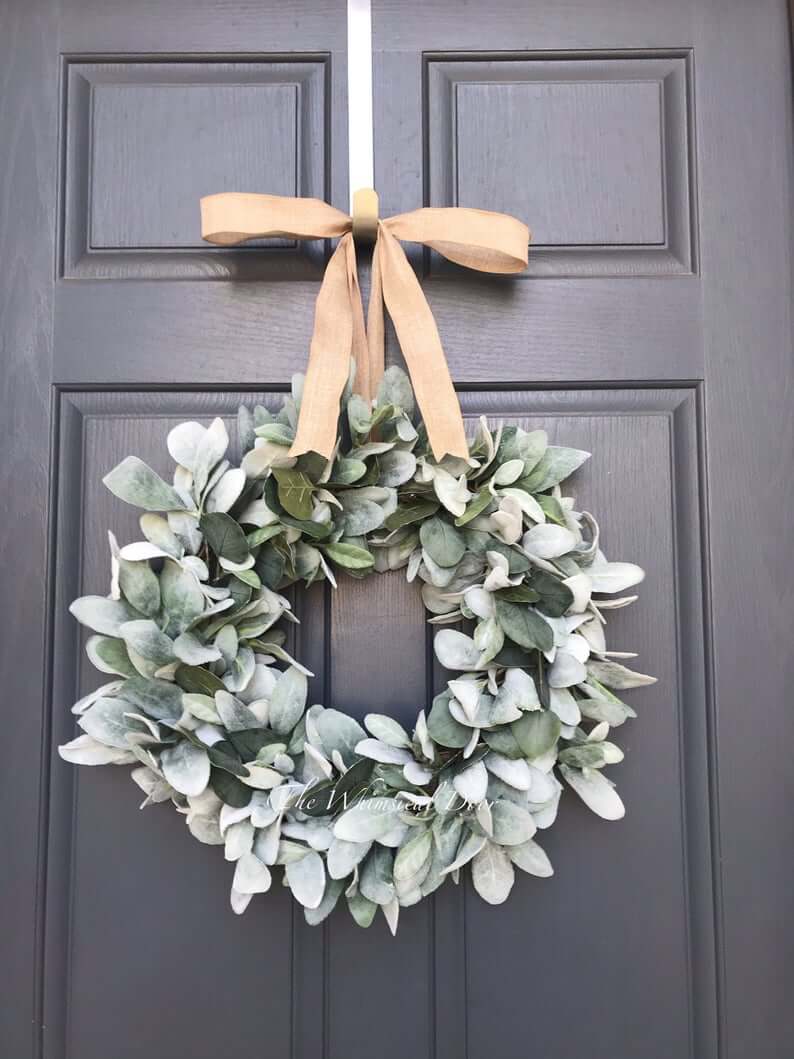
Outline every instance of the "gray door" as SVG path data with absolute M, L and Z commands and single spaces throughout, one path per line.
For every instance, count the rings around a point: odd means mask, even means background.
M 341 913 L 314 930 L 278 888 L 238 919 L 228 910 L 228 867 L 165 810 L 138 814 L 138 792 L 119 769 L 73 770 L 51 752 L 72 734 L 71 702 L 91 680 L 66 603 L 80 592 L 106 592 L 106 527 L 130 539 L 135 515 L 101 488 L 100 476 L 130 451 L 165 471 L 163 437 L 176 420 L 232 414 L 240 398 L 268 400 L 305 361 L 324 246 L 283 244 L 226 252 L 200 244 L 197 197 L 224 189 L 312 195 L 346 206 L 345 4 L 340 0 L 5 0 L 0 5 L 0 335 L 2 342 L 3 761 L 0 938 L 5 982 L 0 1024 L 3 1057 L 55 1059 L 310 1058 L 555 1059 L 778 1059 L 792 1050 L 789 892 L 794 868 L 788 810 L 792 786 L 791 383 L 791 85 L 789 28 L 785 0 L 595 0 L 583 5 L 541 0 L 379 0 L 374 4 L 376 179 L 385 215 L 427 204 L 480 206 L 516 213 L 536 232 L 528 276 L 510 280 L 476 277 L 428 256 L 415 255 L 467 413 L 528 422 L 596 455 L 578 479 L 578 496 L 600 515 L 607 548 L 647 568 L 640 603 L 614 620 L 616 644 L 637 649 L 660 683 L 634 697 L 640 716 L 626 732 L 628 756 L 617 774 L 629 815 L 609 826 L 569 803 L 547 843 L 557 874 L 551 882 L 522 877 L 508 903 L 494 910 L 452 886 L 406 913 L 395 941 L 380 922 L 363 932 Z M 410 721 L 436 682 L 420 600 L 397 574 L 298 597 L 302 657 L 317 670 L 317 698 L 360 715 L 373 707 Z

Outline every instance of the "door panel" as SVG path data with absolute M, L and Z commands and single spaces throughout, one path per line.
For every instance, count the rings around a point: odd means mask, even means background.
M 6 707 L 2 808 L 2 950 L 13 975 L 0 1019 L 3 1055 L 49 1059 L 236 1056 L 355 1059 L 371 1054 L 459 1059 L 591 1056 L 595 1059 L 778 1059 L 794 1030 L 779 936 L 793 863 L 783 815 L 790 783 L 791 592 L 785 529 L 792 521 L 790 262 L 791 182 L 790 45 L 784 0 L 599 0 L 586 4 L 380 0 L 374 4 L 376 180 L 384 216 L 424 205 L 465 205 L 514 211 L 536 231 L 528 272 L 519 278 L 477 276 L 409 247 L 435 315 L 465 414 L 547 428 L 553 439 L 595 453 L 574 479 L 576 498 L 600 520 L 607 555 L 637 560 L 648 572 L 636 606 L 611 616 L 612 647 L 635 650 L 659 683 L 632 696 L 640 717 L 620 732 L 628 756 L 616 774 L 629 814 L 607 826 L 568 797 L 546 844 L 557 873 L 552 881 L 520 877 L 507 905 L 489 908 L 464 884 L 404 912 L 396 940 L 380 920 L 363 932 L 340 911 L 314 929 L 279 887 L 238 919 L 228 909 L 229 868 L 219 851 L 199 847 L 173 809 L 137 810 L 140 794 L 121 769 L 74 770 L 51 752 L 74 733 L 70 702 L 100 681 L 80 654 L 81 636 L 66 607 L 78 593 L 107 591 L 107 529 L 132 540 L 137 516 L 101 487 L 101 476 L 128 452 L 167 472 L 166 433 L 176 421 L 225 415 L 232 430 L 239 401 L 273 403 L 306 359 L 319 277 L 329 248 L 319 242 L 216 250 L 198 239 L 198 195 L 227 189 L 314 195 L 346 207 L 345 3 L 326 2 L 11 0 L 0 8 L 0 132 L 12 163 L 0 166 L 0 232 L 8 263 L 1 282 L 3 492 L 13 513 L 0 530 L 13 614 L 0 641 Z M 394 574 L 295 593 L 294 649 L 316 674 L 311 695 L 359 716 L 380 709 L 408 723 L 443 683 L 417 589 Z

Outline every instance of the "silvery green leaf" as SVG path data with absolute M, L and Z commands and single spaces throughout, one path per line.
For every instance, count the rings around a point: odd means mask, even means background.
M 182 557 L 184 550 L 183 546 L 167 520 L 161 516 L 151 513 L 144 513 L 139 520 L 140 527 L 147 540 L 156 547 L 177 559 Z M 173 517 L 178 519 L 182 513 L 169 513 L 168 520 Z M 191 517 L 186 512 L 184 517 Z
M 470 804 L 475 805 L 482 801 L 486 796 L 488 783 L 488 775 L 484 764 L 479 761 L 458 772 L 453 779 L 453 786 L 462 799 Z
M 607 687 L 621 690 L 650 685 L 656 683 L 656 678 L 648 675 L 635 672 L 618 663 L 607 660 L 600 661 L 592 660 L 587 664 L 587 674 L 595 678 L 601 683 Z
M 398 928 L 399 912 L 400 905 L 396 897 L 386 905 L 381 906 L 383 913 L 392 936 L 395 936 Z
M 156 719 L 172 722 L 178 721 L 182 712 L 182 690 L 174 684 L 163 680 L 149 679 L 137 676 L 123 682 L 122 695 L 126 702 Z
M 170 557 L 170 553 L 162 549 L 158 546 L 148 541 L 142 541 L 128 544 L 121 548 L 119 553 L 119 557 L 133 563 L 146 561 L 150 559 L 162 558 L 166 558 Z
M 417 718 L 415 730 L 415 737 L 418 741 L 423 755 L 429 761 L 434 760 L 435 754 L 435 749 L 429 734 L 425 711 L 421 710 Z
M 600 621 L 596 617 L 582 624 L 579 628 L 580 635 L 586 640 L 592 652 L 602 654 L 606 652 L 606 643 L 604 629 Z
M 321 904 L 325 888 L 325 871 L 322 858 L 317 852 L 311 851 L 301 858 L 287 864 L 285 870 L 285 876 L 295 898 L 304 908 L 315 909 Z
M 307 781 L 317 779 L 317 780 L 330 779 L 333 774 L 333 769 L 329 761 L 310 743 L 306 742 L 304 746 L 305 760 L 305 766 L 303 779 Z
M 495 486 L 509 486 L 524 474 L 524 461 L 518 458 L 508 460 L 500 465 L 496 470 L 493 476 L 492 481 Z
M 460 561 L 466 549 L 465 541 L 461 532 L 445 519 L 435 516 L 422 523 L 419 531 L 420 539 L 423 547 L 435 564 L 443 568 L 455 567 Z
M 173 647 L 175 656 L 181 661 L 189 665 L 200 665 L 219 660 L 222 655 L 216 646 L 203 643 L 196 635 L 190 632 L 184 632 L 175 639 Z
M 469 831 L 461 843 L 453 860 L 445 867 L 441 873 L 443 875 L 449 874 L 464 866 L 480 853 L 488 841 L 486 837 Z
M 86 645 L 86 654 L 91 662 L 99 672 L 117 674 L 123 676 L 133 676 L 136 672 L 129 659 L 124 642 L 118 638 L 96 635 L 88 638 Z
M 622 597 L 615 599 L 603 600 L 599 600 L 598 605 L 598 611 L 614 609 L 620 609 L 633 603 L 638 599 L 638 595 L 629 595 L 631 596 Z
M 586 609 L 590 600 L 592 585 L 590 577 L 586 574 L 580 573 L 565 579 L 563 583 L 573 594 L 573 600 L 568 609 L 572 613 L 583 613 Z
M 214 699 L 209 696 L 201 694 L 183 694 L 182 701 L 185 709 L 194 717 L 209 724 L 220 724 L 221 721 L 216 709 Z
M 415 876 L 421 876 L 422 870 L 428 868 L 432 847 L 432 834 L 428 828 L 411 836 L 399 849 L 394 861 L 394 879 L 398 882 L 414 879 L 417 886 L 422 882 L 422 876 L 416 881 Z
M 234 468 L 226 471 L 208 494 L 205 504 L 205 510 L 209 512 L 228 512 L 240 496 L 245 485 L 246 479 L 245 472 L 240 468 Z
M 319 925 L 333 910 L 344 889 L 342 881 L 340 880 L 329 879 L 326 883 L 325 889 L 322 901 L 316 909 L 304 908 L 304 915 L 307 923 L 312 926 Z
M 497 799 L 491 807 L 493 826 L 493 838 L 495 842 L 503 846 L 517 846 L 531 839 L 536 830 L 536 825 L 530 813 L 525 809 L 511 801 Z
M 390 798 L 371 798 L 364 799 L 345 811 L 336 821 L 333 829 L 335 837 L 350 842 L 367 842 L 382 838 L 392 829 L 397 821 L 397 817 L 403 807 L 403 803 L 398 799 Z
M 175 793 L 165 780 L 148 766 L 141 765 L 130 773 L 132 779 L 140 788 L 146 796 L 141 808 L 166 801 Z
M 339 496 L 344 512 L 344 534 L 349 537 L 364 536 L 381 526 L 386 518 L 383 508 L 375 501 L 363 498 L 357 492 L 342 492 Z
M 132 562 L 119 558 L 119 584 L 121 591 L 126 599 L 135 609 L 149 617 L 155 617 L 160 609 L 160 588 L 157 576 L 146 562 Z
M 165 665 L 174 660 L 173 641 L 159 629 L 155 622 L 148 620 L 141 620 L 129 621 L 120 626 L 120 633 L 129 651 L 133 651 L 144 659 L 160 666 Z
M 529 791 L 531 784 L 531 773 L 525 760 L 513 760 L 491 750 L 484 759 L 484 763 L 487 769 L 504 782 L 521 791 Z
M 476 821 L 488 837 L 491 838 L 493 834 L 493 822 L 491 808 L 489 803 L 486 799 L 476 807 L 475 814 Z
M 335 837 L 332 841 L 327 854 L 327 867 L 329 876 L 333 879 L 340 880 L 351 874 L 356 867 L 368 853 L 372 845 L 371 841 L 363 842 L 350 842 Z
M 119 680 L 109 682 L 81 697 L 71 708 L 72 713 L 78 715 L 84 712 L 98 699 L 102 697 L 112 697 L 121 689 L 123 682 Z
M 82 624 L 92 629 L 96 632 L 113 637 L 120 636 L 121 626 L 135 616 L 128 604 L 122 600 L 115 600 L 98 596 L 84 596 L 74 601 L 69 608 L 71 614 Z
M 603 563 L 595 562 L 588 570 L 593 592 L 611 594 L 618 593 L 639 583 L 644 579 L 645 573 L 639 566 L 629 563 L 604 561 Z
M 414 760 L 406 764 L 403 768 L 403 775 L 408 782 L 416 786 L 421 787 L 430 782 L 433 776 L 432 771 Z M 403 792 L 406 797 L 408 792 Z
M 443 629 L 434 636 L 434 650 L 439 662 L 447 669 L 463 671 L 477 669 L 480 657 L 480 652 L 470 637 L 456 630 Z
M 230 825 L 225 831 L 225 859 L 232 862 L 236 861 L 247 854 L 251 853 L 254 840 L 254 828 L 250 820 L 246 819 Z
M 184 549 L 189 553 L 194 554 L 198 552 L 201 546 L 203 538 L 199 528 L 198 518 L 194 513 L 187 511 L 170 511 L 167 516 L 169 526 Z M 161 542 L 161 547 L 169 550 L 165 544 Z
M 355 719 L 339 711 L 328 708 L 318 715 L 316 719 L 317 730 L 327 755 L 333 755 L 334 751 L 340 754 L 345 765 L 349 767 L 355 760 L 355 746 L 365 736 L 365 732 Z
M 607 763 L 602 743 L 586 743 L 567 747 L 560 752 L 559 761 L 564 764 L 577 768 L 601 768 Z
M 395 893 L 393 877 L 393 856 L 391 852 L 379 845 L 375 845 L 367 857 L 360 871 L 358 884 L 361 892 L 367 899 L 379 905 L 388 904 L 394 897 Z
M 474 680 L 466 678 L 460 678 L 448 682 L 447 686 L 461 707 L 469 722 L 475 718 L 479 707 L 483 684 L 481 680 Z
M 239 647 L 238 651 L 234 660 L 222 677 L 223 683 L 230 692 L 240 692 L 244 690 L 254 675 L 255 667 L 255 658 L 253 650 L 249 647 L 244 645 Z
M 561 649 L 556 652 L 555 659 L 548 673 L 548 682 L 551 688 L 567 688 L 583 682 L 587 677 L 587 670 L 584 664 L 572 654 Z
M 216 691 L 214 697 L 216 710 L 226 730 L 230 732 L 237 732 L 262 727 L 258 718 L 249 708 L 233 695 L 226 691 Z
M 514 845 L 507 849 L 507 853 L 514 865 L 531 875 L 543 878 L 553 876 L 553 868 L 545 851 L 534 841 L 531 839 L 519 845 Z
M 197 493 L 202 494 L 208 482 L 211 470 L 223 459 L 229 443 L 228 433 L 223 422 L 220 418 L 215 418 L 197 441 L 195 449 L 194 464 L 190 469 L 193 473 Z
M 280 672 L 265 664 L 257 663 L 250 681 L 238 696 L 245 704 L 262 699 L 269 699 Z
M 410 381 L 406 373 L 398 365 L 390 365 L 385 371 L 379 383 L 376 400 L 377 406 L 391 405 L 401 410 L 410 416 L 414 409 L 414 397 Z
M 177 791 L 186 795 L 199 795 L 208 785 L 210 774 L 210 762 L 206 751 L 183 739 L 178 742 L 174 747 L 163 750 L 160 756 L 160 764 L 166 780 Z
M 170 431 L 167 438 L 167 444 L 168 450 L 175 462 L 191 471 L 195 469 L 198 448 L 206 432 L 202 425 L 193 421 L 180 423 Z
M 279 786 L 282 783 L 283 777 L 281 773 L 277 771 L 258 764 L 247 764 L 247 775 L 240 777 L 242 784 L 260 791 L 267 791 Z
M 577 725 L 581 719 L 581 712 L 576 700 L 569 690 L 562 688 L 555 688 L 549 687 L 549 709 L 557 715 L 562 723 L 568 725 Z
M 280 817 L 271 820 L 256 831 L 253 847 L 253 853 L 264 863 L 268 865 L 274 865 L 278 857 L 281 828 L 281 821 Z M 261 826 L 255 817 L 256 813 L 252 813 L 251 822 L 256 829 Z M 252 799 L 257 797 L 263 792 L 255 792 Z
M 456 578 L 458 570 L 454 567 L 444 567 L 440 566 L 435 562 L 427 551 L 423 549 L 421 553 L 422 559 L 422 564 L 420 568 L 420 575 L 424 581 L 429 581 L 437 588 L 448 588 Z
M 475 628 L 473 638 L 475 646 L 481 652 L 478 664 L 481 667 L 488 665 L 502 649 L 505 637 L 503 629 L 496 619 L 493 617 L 479 622 Z
M 302 859 L 308 852 L 307 847 L 298 842 L 285 839 L 279 842 L 277 857 L 275 863 L 280 866 L 284 866 L 295 861 Z
M 577 449 L 554 446 L 549 446 L 522 483 L 527 490 L 536 493 L 543 492 L 563 481 L 577 469 L 590 457 L 590 453 Z
M 473 497 L 466 485 L 466 478 L 464 474 L 456 478 L 443 468 L 437 467 L 434 471 L 432 482 L 436 495 L 443 506 L 455 517 L 459 517 L 464 514 L 468 501 Z
M 346 897 L 350 914 L 358 926 L 365 928 L 370 927 L 379 906 L 365 898 L 357 889 L 346 891 Z
M 286 818 L 282 825 L 282 834 L 289 838 L 294 838 L 307 843 L 312 849 L 321 852 L 329 849 L 333 840 L 332 831 L 326 820 L 318 818 L 309 818 L 303 822 Z
M 545 803 L 554 797 L 561 786 L 552 771 L 544 771 L 530 763 L 530 770 L 532 774 L 532 784 L 527 798 L 532 805 L 532 810 L 534 813 L 534 806 Z
M 270 705 L 270 726 L 279 734 L 289 734 L 303 715 L 308 692 L 308 682 L 306 676 L 294 667 L 290 667 L 279 676 L 271 694 Z
M 416 457 L 410 452 L 395 449 L 380 456 L 377 461 L 379 470 L 379 484 L 386 487 L 397 487 L 409 481 L 416 472 Z
M 531 760 L 539 757 L 551 749 L 556 743 L 559 737 L 560 729 L 560 722 L 558 717 L 549 711 L 541 710 L 523 713 L 521 718 L 511 724 L 511 732 L 526 756 Z
M 606 820 L 614 820 L 622 818 L 625 814 L 624 806 L 612 783 L 600 771 L 589 769 L 578 770 L 560 764 L 560 771 L 563 777 L 592 811 Z
M 522 489 L 516 488 L 501 488 L 500 495 L 506 498 L 513 500 L 518 506 L 522 513 L 537 523 L 545 523 L 546 519 L 545 513 L 536 499 L 529 493 Z
M 205 600 L 200 583 L 196 575 L 169 558 L 164 564 L 160 576 L 160 586 L 163 609 L 167 617 L 166 632 L 173 637 L 185 631 L 204 611 Z
M 409 750 L 392 746 L 375 739 L 366 738 L 361 740 L 355 747 L 356 753 L 382 763 L 403 765 L 414 760 Z
M 506 852 L 498 845 L 488 841 L 483 849 L 472 860 L 472 879 L 475 890 L 489 904 L 500 904 L 506 900 L 512 888 L 514 880 L 514 871 L 513 866 Z
M 525 534 L 522 540 L 522 547 L 529 556 L 536 556 L 542 559 L 553 559 L 564 555 L 572 551 L 576 544 L 576 537 L 567 529 L 552 523 L 535 525 Z
M 183 509 L 185 505 L 182 499 L 173 488 L 145 463 L 135 456 L 128 456 L 103 478 L 103 482 L 110 491 L 121 500 L 138 507 L 151 511 L 166 511 Z
M 98 742 L 88 734 L 83 734 L 58 747 L 59 756 L 64 760 L 73 764 L 92 765 L 117 764 L 126 764 L 135 762 L 135 756 L 128 750 L 124 750 Z
M 427 722 L 428 733 L 431 739 L 443 747 L 461 749 L 467 745 L 471 736 L 471 730 L 455 720 L 450 711 L 450 696 L 444 694 L 435 697 Z
M 238 915 L 243 914 L 249 905 L 253 895 L 249 894 L 242 894 L 232 888 L 230 892 L 230 904 L 233 912 Z
M 495 612 L 495 602 L 493 594 L 478 586 L 465 590 L 464 597 L 464 601 L 467 608 L 475 616 L 484 619 L 492 617 Z
M 618 727 L 628 719 L 637 716 L 631 708 L 616 697 L 612 696 L 605 687 L 599 685 L 597 690 L 587 683 L 580 686 L 588 697 L 580 700 L 578 704 L 583 717 L 594 721 L 607 723 L 611 727 Z
M 534 681 L 531 675 L 521 668 L 513 667 L 506 670 L 502 684 L 499 688 L 494 699 L 492 714 L 493 723 L 506 723 L 518 719 L 518 712 L 522 710 L 535 710 L 541 707 Z
M 122 699 L 101 697 L 96 699 L 92 706 L 81 715 L 78 724 L 88 735 L 105 745 L 125 750 L 129 749 L 129 744 L 126 738 L 127 731 L 135 730 L 138 726 L 124 716 L 130 709 L 129 704 Z
M 411 745 L 410 739 L 404 728 L 392 718 L 385 715 L 370 713 L 365 716 L 364 724 L 368 731 L 377 739 L 391 746 L 405 748 Z
M 496 602 L 497 618 L 505 633 L 514 643 L 531 650 L 549 651 L 553 645 L 553 634 L 551 626 L 535 609 L 525 604 L 514 604 L 500 598 Z
M 220 653 L 223 659 L 224 665 L 227 667 L 231 665 L 236 657 L 239 645 L 239 639 L 236 627 L 231 624 L 222 626 L 215 637 L 214 645 Z
M 396 849 L 401 845 L 410 826 L 401 820 L 398 819 L 394 822 L 392 827 L 378 838 L 377 842 L 386 847 Z M 405 809 L 405 803 L 403 800 L 402 804 Z
M 268 867 L 251 852 L 240 857 L 237 861 L 232 885 L 237 892 L 247 894 L 265 893 L 271 886 L 271 874 Z

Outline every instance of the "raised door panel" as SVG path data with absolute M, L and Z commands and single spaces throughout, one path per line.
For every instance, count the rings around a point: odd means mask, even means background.
M 137 813 L 140 796 L 124 769 L 71 769 L 56 761 L 53 771 L 49 985 L 50 1056 L 59 1056 L 62 1043 L 83 1059 L 108 1053 L 132 1058 L 179 1040 L 179 1027 L 193 1026 L 193 1055 L 248 1055 L 251 1040 L 267 1041 L 276 1053 L 308 1058 L 324 1045 L 332 1059 L 362 1059 L 375 1032 L 387 1059 L 406 1053 L 459 1057 L 466 1037 L 471 1059 L 487 1059 L 494 1034 L 502 1034 L 508 1051 L 523 1040 L 525 1016 L 550 1057 L 587 1047 L 595 1057 L 615 1055 L 621 1025 L 633 1027 L 636 1057 L 654 1056 L 660 1039 L 679 1055 L 696 1029 L 706 1056 L 711 1022 L 708 949 L 691 917 L 711 902 L 707 849 L 705 701 L 700 637 L 697 394 L 691 389 L 597 391 L 574 390 L 470 393 L 462 398 L 469 425 L 480 415 L 547 429 L 552 439 L 595 452 L 573 483 L 578 502 L 600 518 L 606 554 L 638 561 L 648 570 L 638 605 L 610 616 L 610 647 L 639 651 L 641 667 L 661 677 L 658 685 L 631 695 L 640 717 L 616 734 L 628 760 L 613 771 L 630 812 L 624 822 L 605 825 L 566 793 L 558 825 L 542 840 L 558 872 L 552 881 L 520 877 L 508 905 L 495 909 L 484 905 L 466 883 L 404 912 L 398 937 L 391 940 L 381 919 L 364 932 L 340 909 L 321 928 L 309 928 L 279 885 L 238 920 L 227 907 L 231 870 L 218 849 L 198 845 L 170 806 Z M 76 593 L 106 591 L 109 568 L 106 529 L 112 528 L 122 543 L 137 537 L 136 512 L 108 494 L 99 480 L 125 454 L 134 452 L 168 475 L 167 430 L 181 419 L 225 415 L 234 436 L 233 414 L 239 401 L 277 403 L 276 393 L 73 393 L 61 395 L 59 535 L 52 726 L 55 744 L 69 738 L 74 728 L 67 704 L 102 680 L 78 654 L 80 635 L 65 606 Z M 407 724 L 448 677 L 433 661 L 431 637 L 417 587 L 397 572 L 360 582 L 343 577 L 336 592 L 323 585 L 293 592 L 300 623 L 292 647 L 315 672 L 310 698 L 361 716 L 370 711 L 387 711 Z M 577 995 L 580 1017 L 559 1037 L 559 996 Z M 618 922 L 627 907 L 635 911 L 605 946 L 605 922 Z M 527 952 L 542 970 L 527 997 Z M 613 990 L 621 995 L 625 1021 L 614 1020 Z M 675 578 L 682 587 L 676 597 L 659 588 Z M 173 984 L 162 1010 L 163 974 Z

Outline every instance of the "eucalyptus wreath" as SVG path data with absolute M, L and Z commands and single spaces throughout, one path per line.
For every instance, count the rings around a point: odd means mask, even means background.
M 79 765 L 129 764 L 147 805 L 171 801 L 199 842 L 221 846 L 234 867 L 230 905 L 241 914 L 255 894 L 269 890 L 276 865 L 311 924 L 322 922 L 343 894 L 355 922 L 367 927 L 380 907 L 395 932 L 400 908 L 416 904 L 469 864 L 474 888 L 487 903 L 502 903 L 512 890 L 515 867 L 535 876 L 551 876 L 551 863 L 534 835 L 554 823 L 564 782 L 601 818 L 618 819 L 625 809 L 604 769 L 624 756 L 608 735 L 636 713 L 616 693 L 654 681 L 622 664 L 628 655 L 605 648 L 605 612 L 637 599 L 622 594 L 644 578 L 639 566 L 605 559 L 593 515 L 577 511 L 562 485 L 590 454 L 549 444 L 545 432 L 479 421 L 468 459 L 432 457 L 405 373 L 390 367 L 372 404 L 347 390 L 335 454 L 291 457 L 303 379 L 297 375 L 278 415 L 261 406 L 239 409 L 240 465 L 227 459 L 229 438 L 223 421 L 182 423 L 168 434 L 168 450 L 177 464 L 171 485 L 137 457 L 127 457 L 103 479 L 113 495 L 146 511 L 139 520 L 144 540 L 120 546 L 110 532 L 111 594 L 79 598 L 69 609 L 92 633 L 85 644 L 88 658 L 110 680 L 75 704 L 81 735 L 59 748 L 62 758 Z M 355 577 L 399 569 L 420 582 L 423 602 L 435 626 L 434 651 L 452 677 L 408 732 L 392 717 L 370 712 L 361 723 L 338 709 L 307 704 L 310 672 L 288 652 L 284 624 L 297 621 L 284 589 L 326 578 L 334 587 L 337 570 Z

